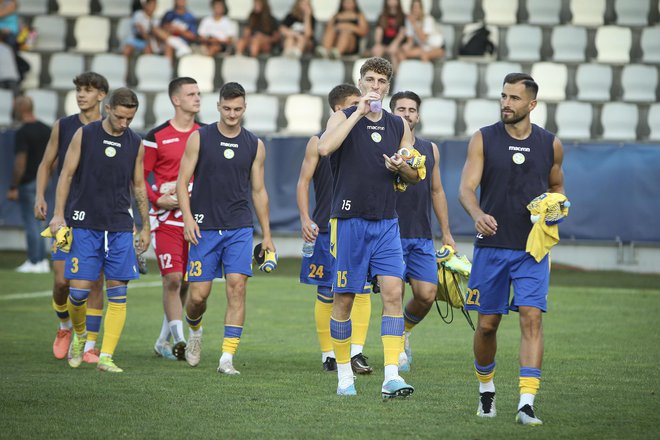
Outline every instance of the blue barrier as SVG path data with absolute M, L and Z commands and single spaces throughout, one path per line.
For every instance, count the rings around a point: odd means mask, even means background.
M 565 145 L 564 170 L 566 191 L 572 203 L 570 215 L 560 227 L 562 238 L 594 240 L 613 240 L 660 243 L 660 228 L 657 223 L 660 216 L 660 145 L 634 144 L 583 143 Z M 300 228 L 296 200 L 296 186 L 307 140 L 300 137 L 264 137 L 267 153 L 265 168 L 265 177 L 270 199 L 271 229 L 278 233 L 298 233 Z M 457 193 L 467 148 L 467 141 L 446 141 L 438 143 L 440 155 L 442 181 L 447 195 L 450 224 L 453 234 L 467 236 L 474 235 L 474 224 L 459 203 Z M 0 225 L 21 226 L 17 203 L 7 201 L 4 196 L 10 183 L 13 163 L 13 131 L 0 132 L 0 193 L 2 197 L 0 204 Z M 55 185 L 53 181 L 48 190 L 52 194 Z M 52 207 L 52 197 L 48 207 Z M 440 231 L 436 223 L 436 233 Z

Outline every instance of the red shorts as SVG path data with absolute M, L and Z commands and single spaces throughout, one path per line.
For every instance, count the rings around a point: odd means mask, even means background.
M 187 266 L 188 253 L 189 247 L 188 242 L 184 239 L 183 228 L 178 226 L 164 224 L 160 224 L 156 230 L 152 233 L 152 243 L 157 259 L 161 275 L 165 275 L 172 272 L 184 273 Z

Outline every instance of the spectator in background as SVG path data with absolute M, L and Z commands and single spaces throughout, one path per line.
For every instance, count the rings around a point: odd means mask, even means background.
M 0 33 L 3 41 L 15 50 L 16 48 L 16 37 L 19 31 L 19 20 L 17 12 L 17 0 L 0 0 Z
M 443 57 L 445 53 L 444 46 L 444 40 L 439 25 L 432 16 L 424 14 L 423 4 L 421 0 L 412 0 L 410 12 L 406 19 L 406 40 L 402 47 L 402 59 L 411 58 L 421 59 L 423 61 L 431 61 Z
M 238 24 L 233 20 L 228 17 L 228 11 L 225 0 L 211 0 L 212 15 L 202 19 L 198 30 L 199 40 L 202 46 L 202 49 L 206 55 L 213 56 L 218 53 L 224 53 L 228 51 L 238 38 Z
M 283 21 L 280 27 L 280 31 L 283 37 L 283 51 L 285 56 L 289 56 L 295 58 L 300 58 L 303 53 L 307 53 L 312 51 L 315 45 L 315 38 L 314 40 L 316 22 L 311 5 L 310 0 L 296 0 L 292 8 Z
M 131 34 L 124 43 L 123 53 L 126 57 L 130 57 L 135 51 L 147 54 L 158 53 L 161 51 L 158 39 L 157 39 L 153 30 L 159 27 L 159 22 L 154 16 L 154 12 L 157 4 L 156 0 L 145 0 L 142 4 L 142 8 L 133 13 L 131 21 Z
M 340 6 L 338 12 L 331 18 L 326 27 L 323 38 L 322 45 L 317 48 L 317 53 L 324 58 L 330 55 L 334 58 L 338 58 L 343 55 L 358 53 L 360 39 L 367 35 L 369 28 L 368 23 L 363 13 L 361 12 L 356 0 L 341 0 Z
M 404 40 L 406 35 L 405 28 L 405 22 L 406 18 L 402 8 L 400 0 L 383 0 L 383 9 L 378 19 L 376 28 L 374 34 L 374 45 L 372 49 L 372 56 L 388 58 L 391 62 L 395 73 L 399 63 L 399 54 L 401 45 Z
M 160 28 L 154 28 L 153 30 L 157 37 L 165 42 L 164 53 L 168 58 L 172 60 L 191 53 L 192 51 L 190 44 L 197 40 L 197 20 L 187 9 L 187 0 L 174 0 L 174 9 L 165 13 L 161 21 Z
M 46 258 L 46 247 L 43 238 L 39 235 L 44 225 L 32 215 L 35 202 L 36 174 L 50 136 L 50 127 L 42 122 L 37 120 L 33 112 L 33 103 L 30 97 L 20 96 L 15 99 L 14 110 L 17 120 L 23 124 L 16 132 L 15 157 L 12 182 L 6 199 L 19 202 L 21 214 L 26 233 L 28 259 L 20 266 L 16 270 L 23 273 L 46 273 L 50 271 L 48 260 Z
M 236 53 L 242 56 L 247 48 L 250 57 L 255 57 L 262 53 L 271 54 L 272 50 L 280 41 L 280 34 L 277 20 L 272 16 L 270 6 L 267 0 L 254 0 L 253 8 L 247 20 L 247 23 L 244 29 L 242 38 L 236 44 Z

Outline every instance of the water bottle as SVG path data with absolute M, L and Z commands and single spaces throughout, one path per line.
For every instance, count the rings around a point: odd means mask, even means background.
M 382 109 L 382 102 L 379 100 L 375 101 L 370 101 L 370 111 L 373 112 L 380 112 Z
M 302 253 L 303 257 L 309 257 L 313 256 L 315 244 L 315 238 L 314 240 L 310 242 L 304 241 L 302 249 Z M 311 228 L 315 230 L 317 229 L 317 225 L 312 223 Z

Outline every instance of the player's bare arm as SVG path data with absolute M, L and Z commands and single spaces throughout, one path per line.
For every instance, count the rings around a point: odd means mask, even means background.
M 257 153 L 252 165 L 250 175 L 253 204 L 257 218 L 261 226 L 263 238 L 262 243 L 262 256 L 266 249 L 275 252 L 275 247 L 272 240 L 269 221 L 269 201 L 264 179 L 264 166 L 266 154 L 263 142 L 259 138 L 258 143 Z
M 421 180 L 416 170 L 409 166 L 398 152 L 394 156 L 390 157 L 384 154 L 385 164 L 386 168 L 390 171 L 399 174 L 402 179 L 407 183 L 415 184 Z M 403 122 L 404 132 L 398 148 L 409 147 L 414 145 L 414 137 L 413 137 L 408 123 L 402 118 Z
M 25 172 L 27 161 L 27 151 L 21 151 L 16 154 L 14 159 L 14 163 L 12 179 L 12 184 L 10 188 L 7 193 L 7 199 L 14 201 L 18 200 L 19 196 L 18 191 L 18 187 L 23 176 Z
M 47 215 L 47 203 L 45 199 L 45 194 L 53 167 L 58 157 L 59 120 L 54 123 L 51 132 L 50 137 L 43 156 L 37 171 L 34 213 L 35 217 L 40 220 L 45 220 Z
M 139 233 L 138 253 L 143 253 L 147 250 L 150 242 L 150 234 L 149 209 L 147 195 L 144 178 L 144 167 L 143 163 L 144 159 L 144 146 L 141 141 L 135 163 L 133 182 L 133 190 L 139 214 L 142 221 L 142 227 Z
M 357 122 L 370 111 L 369 102 L 373 100 L 379 100 L 381 96 L 374 92 L 370 92 L 361 97 L 356 110 L 347 118 L 343 111 L 338 111 L 333 114 L 328 121 L 325 131 L 319 140 L 318 147 L 318 151 L 321 156 L 327 156 L 331 154 L 339 148 Z
M 466 211 L 475 222 L 475 227 L 478 233 L 488 236 L 494 235 L 497 230 L 497 222 L 495 218 L 481 210 L 479 203 L 476 196 L 476 190 L 480 183 L 484 167 L 483 140 L 481 132 L 477 131 L 472 137 L 468 145 L 468 149 L 467 158 L 462 172 L 459 190 L 459 200 Z
M 302 234 L 303 239 L 308 242 L 313 242 L 318 234 L 318 228 L 312 228 L 312 224 L 315 224 L 309 215 L 309 187 L 315 171 L 319 162 L 318 143 L 319 138 L 314 136 L 309 139 L 306 147 L 305 156 L 302 164 L 296 192 L 298 209 L 299 209 Z
M 435 165 L 432 172 L 431 179 L 431 194 L 432 204 L 435 215 L 439 222 L 442 233 L 442 241 L 444 245 L 448 245 L 455 249 L 456 249 L 456 244 L 450 231 L 448 216 L 448 211 L 446 195 L 442 184 L 440 172 L 440 157 L 439 150 L 436 144 L 432 142 L 432 146 Z
M 172 188 L 169 192 L 159 195 L 151 188 L 147 181 L 148 177 L 153 171 L 158 158 L 158 150 L 153 148 L 145 148 L 144 161 L 144 176 L 145 186 L 147 193 L 148 200 L 151 200 L 155 210 L 160 209 L 168 210 L 178 209 L 178 200 L 174 196 L 176 193 L 176 188 Z
M 57 183 L 54 214 L 49 224 L 52 233 L 55 234 L 61 226 L 66 226 L 64 215 L 65 206 L 69 195 L 71 182 L 80 162 L 82 135 L 82 128 L 79 128 L 74 135 L 68 148 L 65 156 L 61 173 Z
M 556 136 L 553 142 L 554 160 L 549 176 L 548 183 L 549 181 L 549 192 L 560 193 L 565 194 L 564 183 L 564 178 L 562 166 L 563 160 L 563 146 L 560 140 Z
M 200 143 L 199 133 L 195 131 L 189 137 L 181 160 L 178 179 L 176 185 L 176 191 L 179 204 L 179 209 L 181 210 L 184 223 L 184 238 L 190 243 L 197 245 L 201 234 L 200 230 L 192 215 L 188 191 L 188 185 L 193 174 L 199 157 Z

